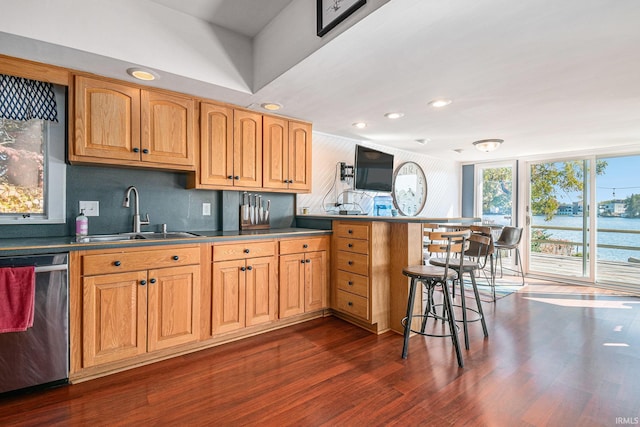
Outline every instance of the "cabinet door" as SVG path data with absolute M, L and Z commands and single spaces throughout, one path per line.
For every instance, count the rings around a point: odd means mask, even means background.
M 234 142 L 233 169 L 234 186 L 241 187 L 262 187 L 262 166 L 263 162 L 262 153 L 262 115 L 258 113 L 242 110 L 234 110 L 234 129 L 233 138 Z
M 312 147 L 312 128 L 310 124 L 298 122 L 289 121 L 288 170 L 289 189 L 301 191 L 311 191 L 311 163 L 312 155 L 311 151 Z
M 105 81 L 77 76 L 75 90 L 75 136 L 73 156 L 88 156 L 116 160 L 140 160 L 140 90 L 135 88 Z
M 264 258 L 254 258 L 246 260 L 246 326 L 255 325 L 268 322 L 277 319 L 278 288 L 277 284 L 276 263 L 276 257 L 266 257 Z
M 245 260 L 232 260 L 232 261 L 213 262 L 212 273 L 212 335 L 232 331 L 245 327 L 245 287 L 246 273 Z
M 223 186 L 233 186 L 233 109 L 222 106 L 202 102 L 200 112 L 200 130 L 201 134 L 200 153 L 200 184 Z
M 192 169 L 195 165 L 195 101 L 192 99 L 169 94 L 143 90 L 141 94 L 141 118 L 142 136 L 141 143 L 142 161 L 168 164 L 178 166 L 183 166 L 187 169 Z
M 327 275 L 327 251 L 319 251 L 305 254 L 305 312 L 317 310 L 327 307 L 327 288 L 328 284 Z
M 82 326 L 83 366 L 88 367 L 129 358 L 146 352 L 147 335 L 147 289 L 146 285 L 147 275 L 145 271 L 87 277 L 83 279 Z
M 290 316 L 303 313 L 305 304 L 304 293 L 304 285 L 305 261 L 304 254 L 292 254 L 280 256 L 279 264 L 280 274 L 279 311 L 280 318 L 284 318 Z
M 200 270 L 198 265 L 185 266 L 152 270 L 148 271 L 148 352 L 190 342 L 197 341 L 199 328 L 200 298 Z
M 263 188 L 284 189 L 288 188 L 289 150 L 288 120 L 270 116 L 263 116 Z

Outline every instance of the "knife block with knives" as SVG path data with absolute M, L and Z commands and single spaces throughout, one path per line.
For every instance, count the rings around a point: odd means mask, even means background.
M 240 229 L 266 229 L 270 228 L 270 200 L 263 201 L 261 195 L 244 192 L 243 195 L 242 205 L 240 207 Z

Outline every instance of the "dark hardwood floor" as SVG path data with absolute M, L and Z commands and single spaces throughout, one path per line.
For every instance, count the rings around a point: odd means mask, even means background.
M 471 349 L 464 352 L 465 368 L 458 368 L 450 339 L 412 337 L 408 360 L 401 360 L 402 336 L 392 333 L 376 336 L 335 318 L 320 319 L 248 339 L 76 385 L 0 400 L 0 425 L 81 425 L 85 426 L 154 425 L 368 426 L 372 425 L 557 426 L 609 426 L 639 423 L 640 409 L 640 299 L 589 288 L 537 284 L 485 306 L 490 338 L 484 340 L 479 323 L 471 324 Z

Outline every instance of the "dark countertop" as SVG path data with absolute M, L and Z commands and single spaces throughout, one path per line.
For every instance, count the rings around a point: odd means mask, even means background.
M 313 220 L 348 220 L 371 221 L 400 222 L 398 223 L 454 223 L 465 224 L 480 223 L 482 218 L 476 217 L 443 217 L 439 218 L 433 217 L 394 216 L 350 215 L 313 214 L 308 214 L 306 215 L 300 215 L 296 216 L 296 220 L 312 219 Z
M 140 239 L 110 242 L 75 243 L 75 236 L 55 237 L 40 237 L 0 239 L 0 256 L 9 256 L 68 252 L 78 250 L 130 247 L 157 246 L 194 243 L 221 242 L 239 240 L 268 239 L 330 235 L 332 230 L 322 230 L 306 228 L 286 228 L 282 229 L 273 229 L 238 231 L 188 231 L 199 237 L 167 239 L 152 239 L 148 240 Z

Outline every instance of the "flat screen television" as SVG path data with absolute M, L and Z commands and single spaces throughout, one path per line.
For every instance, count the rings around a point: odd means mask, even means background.
M 393 176 L 393 164 L 394 156 L 377 150 L 359 145 L 357 144 L 355 158 L 355 178 L 354 189 L 388 192 L 392 192 Z

